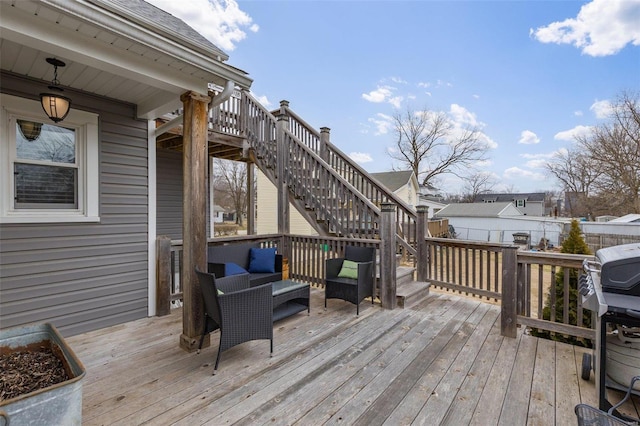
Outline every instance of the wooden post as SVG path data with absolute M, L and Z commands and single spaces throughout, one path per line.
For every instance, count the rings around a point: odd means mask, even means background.
M 156 239 L 156 298 L 156 316 L 164 316 L 170 313 L 171 296 L 170 292 L 171 282 L 171 239 L 167 236 L 158 236 Z
M 428 211 L 429 207 L 424 205 L 418 205 L 417 208 L 416 234 L 417 242 L 417 282 L 424 282 L 428 280 L 428 256 L 429 254 L 426 239 L 425 239 L 428 234 Z
M 397 304 L 396 297 L 396 248 L 395 227 L 396 223 L 395 218 L 396 204 L 383 202 L 381 206 L 380 238 L 381 242 L 380 247 L 380 298 L 382 307 L 388 309 L 395 309 Z
M 250 162 L 246 162 L 247 178 L 247 235 L 256 235 L 256 226 L 255 219 L 256 215 L 255 192 L 254 193 L 255 185 L 255 168 L 254 163 Z
M 278 233 L 283 234 L 288 234 L 290 229 L 289 218 L 289 194 L 286 179 L 287 165 L 289 154 L 285 144 L 285 131 L 289 125 L 289 117 L 284 115 L 277 116 L 277 144 L 276 148 L 277 164 L 277 178 L 278 202 L 277 206 L 278 210 Z
M 518 247 L 514 246 L 510 246 L 502 249 L 502 289 L 501 312 L 501 334 L 506 337 L 517 338 L 517 251 Z
M 320 127 L 320 140 L 319 155 L 325 162 L 329 163 L 329 155 L 328 144 L 330 141 L 330 128 L 326 127 Z
M 207 110 L 210 97 L 193 92 L 188 92 L 180 96 L 184 106 L 183 139 L 183 254 L 184 266 L 181 273 L 184 305 L 183 310 L 183 331 L 180 337 L 180 347 L 188 351 L 196 351 L 204 317 L 202 296 L 195 271 L 196 266 L 201 270 L 206 271 L 207 267 L 206 203 L 207 197 L 207 171 L 208 161 L 207 142 L 208 134 L 207 129 L 208 119 Z M 209 345 L 208 335 L 204 344 Z

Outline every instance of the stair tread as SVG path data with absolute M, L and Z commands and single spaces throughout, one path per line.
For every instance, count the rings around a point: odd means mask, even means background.
M 428 290 L 430 283 L 426 282 L 412 281 L 410 282 L 404 283 L 398 286 L 396 290 L 396 295 L 402 297 L 408 297 L 414 294 L 418 293 L 422 291 Z

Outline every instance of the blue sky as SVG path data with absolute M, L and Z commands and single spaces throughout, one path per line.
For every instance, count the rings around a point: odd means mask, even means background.
M 473 124 L 483 132 L 483 140 L 491 146 L 486 163 L 475 165 L 479 171 L 491 172 L 496 183 L 495 190 L 511 189 L 520 192 L 561 189 L 545 171 L 544 164 L 556 151 L 572 146 L 573 135 L 604 121 L 609 103 L 624 90 L 640 92 L 640 0 L 542 1 L 299 1 L 148 0 L 185 21 L 230 55 L 229 63 L 248 72 L 254 80 L 251 93 L 267 107 L 276 109 L 282 99 L 288 100 L 292 109 L 315 127 L 330 127 L 332 142 L 371 172 L 392 170 L 392 158 L 386 153 L 395 142 L 390 118 L 397 112 L 426 109 L 446 112 L 454 123 Z M 438 186 L 447 193 L 460 193 L 461 183 L 454 175 L 441 176 Z

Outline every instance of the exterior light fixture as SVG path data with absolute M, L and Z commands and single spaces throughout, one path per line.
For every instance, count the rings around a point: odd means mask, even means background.
M 42 123 L 35 122 L 26 120 L 22 120 L 18 119 L 17 122 L 21 133 L 24 138 L 28 141 L 34 141 L 40 136 L 42 125 Z
M 67 64 L 55 58 L 47 58 L 46 61 L 50 64 L 54 66 L 54 78 L 48 88 L 54 92 L 48 93 L 41 93 L 40 98 L 42 106 L 47 116 L 56 123 L 62 121 L 67 115 L 70 109 L 71 101 L 69 98 L 62 95 L 63 89 L 58 85 L 60 84 L 57 78 L 57 71 L 58 67 L 63 67 Z

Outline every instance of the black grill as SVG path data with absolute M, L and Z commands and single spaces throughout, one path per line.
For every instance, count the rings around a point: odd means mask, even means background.
M 633 376 L 640 374 L 640 342 L 632 344 L 633 338 L 623 344 L 629 355 L 624 370 L 607 372 L 608 365 L 620 368 L 618 364 L 611 359 L 614 351 L 607 351 L 607 340 L 617 337 L 617 333 L 623 335 L 625 331 L 634 334 L 640 329 L 640 244 L 635 243 L 611 247 L 598 250 L 594 260 L 585 260 L 583 266 L 586 273 L 581 276 L 579 290 L 582 297 L 583 307 L 596 312 L 596 340 L 594 369 L 596 378 L 596 388 L 598 393 L 600 409 L 607 410 L 611 406 L 605 398 L 605 387 L 609 387 L 626 390 Z M 613 327 L 618 328 L 615 333 L 608 333 L 608 328 Z M 612 380 L 610 376 L 618 377 L 618 381 Z M 634 374 L 625 375 L 627 370 Z M 583 359 L 583 379 L 585 377 Z M 635 365 L 639 366 L 636 372 Z

